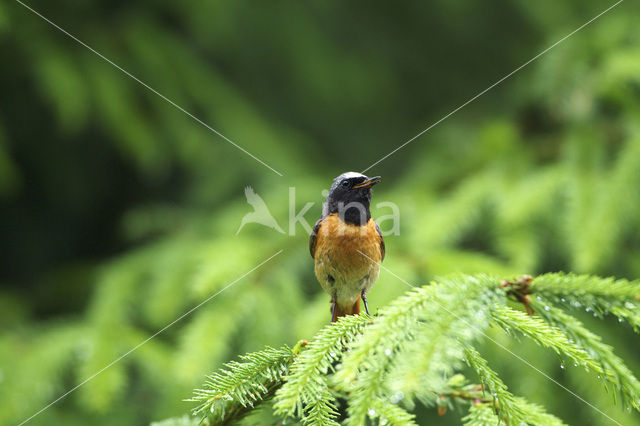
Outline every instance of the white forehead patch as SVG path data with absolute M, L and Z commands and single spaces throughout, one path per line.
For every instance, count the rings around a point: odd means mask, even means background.
M 359 177 L 366 177 L 366 176 L 360 173 L 354 172 L 350 171 L 352 172 L 347 172 L 340 175 L 339 178 L 347 179 Z

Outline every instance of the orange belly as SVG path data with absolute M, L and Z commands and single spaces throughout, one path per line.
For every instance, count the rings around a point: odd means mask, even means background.
M 322 287 L 334 298 L 340 308 L 349 309 L 357 302 L 363 292 L 367 292 L 376 280 L 379 274 L 379 264 L 381 260 L 381 238 L 377 231 L 375 223 L 371 218 L 364 226 L 351 225 L 344 222 L 335 213 L 326 217 L 318 230 L 315 255 L 315 274 Z

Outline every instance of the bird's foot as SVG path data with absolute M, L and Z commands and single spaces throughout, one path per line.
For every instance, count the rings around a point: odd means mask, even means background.
M 361 297 L 363 301 L 365 309 L 366 314 L 369 315 L 370 315 L 369 313 L 367 301 L 366 294 L 364 291 L 361 293 Z

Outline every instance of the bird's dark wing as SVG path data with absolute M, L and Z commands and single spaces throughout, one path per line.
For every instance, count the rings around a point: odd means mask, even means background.
M 315 224 L 310 235 L 309 246 L 310 253 L 312 258 L 315 258 L 316 243 L 317 239 L 317 235 L 321 225 L 321 223 L 323 219 L 321 217 Z
M 385 255 L 385 246 L 384 239 L 383 239 L 379 225 L 376 223 L 375 222 L 376 229 L 380 237 L 380 241 L 381 259 L 381 263 L 384 259 Z

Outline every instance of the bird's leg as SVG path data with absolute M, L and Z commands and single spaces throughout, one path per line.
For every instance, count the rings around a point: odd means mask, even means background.
M 364 305 L 366 314 L 370 316 L 367 303 L 366 293 L 363 291 L 362 290 L 361 297 L 362 298 Z
M 337 302 L 335 297 L 332 297 L 331 302 L 332 306 L 331 311 L 331 322 L 335 322 L 337 318 L 336 317 Z

